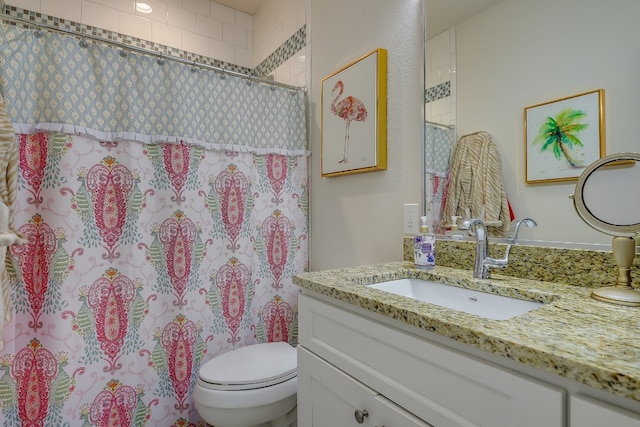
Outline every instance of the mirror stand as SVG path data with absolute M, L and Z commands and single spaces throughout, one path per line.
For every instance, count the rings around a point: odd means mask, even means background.
M 618 271 L 617 285 L 610 287 L 604 287 L 597 289 L 592 292 L 591 297 L 597 300 L 621 305 L 632 306 L 640 306 L 640 290 L 634 289 L 631 285 L 631 267 L 634 261 L 636 244 L 635 239 L 631 237 L 615 236 L 612 240 L 612 248 L 614 260 Z

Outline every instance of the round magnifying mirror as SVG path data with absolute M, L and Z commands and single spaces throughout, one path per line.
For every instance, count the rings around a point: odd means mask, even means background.
M 640 153 L 617 153 L 602 158 L 589 165 L 579 177 L 573 198 L 575 208 L 579 216 L 594 229 L 614 236 L 612 243 L 613 256 L 618 269 L 618 278 L 617 285 L 613 287 L 605 287 L 594 290 L 591 295 L 594 299 L 629 306 L 640 306 L 640 292 L 632 287 L 630 274 L 635 254 L 635 237 L 640 231 L 640 197 L 638 197 L 638 183 L 640 183 Z

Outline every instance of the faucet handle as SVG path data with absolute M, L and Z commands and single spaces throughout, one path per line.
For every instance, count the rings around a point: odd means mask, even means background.
M 520 226 L 524 223 L 527 227 L 531 228 L 532 227 L 536 227 L 537 225 L 536 221 L 531 218 L 525 217 L 526 218 L 521 218 L 513 220 L 510 224 L 507 232 L 506 239 L 513 243 L 517 239 Z
M 471 232 L 473 232 L 475 228 L 476 224 L 480 223 L 481 224 L 483 223 L 481 219 L 475 218 L 465 218 L 458 224 L 458 228 L 461 230 L 467 230 Z

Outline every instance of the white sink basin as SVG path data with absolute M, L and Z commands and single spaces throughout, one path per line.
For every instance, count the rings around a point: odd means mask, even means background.
M 543 306 L 543 303 L 524 300 L 477 291 L 420 279 L 400 279 L 369 285 L 368 287 L 433 304 L 495 320 L 505 320 Z

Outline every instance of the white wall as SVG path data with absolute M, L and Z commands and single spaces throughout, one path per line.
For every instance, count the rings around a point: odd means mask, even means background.
M 422 192 L 422 172 L 423 72 L 422 11 L 421 0 L 311 0 L 312 53 L 311 70 L 312 80 L 310 96 L 311 108 L 310 139 L 312 155 L 311 170 L 311 225 L 310 270 L 316 270 L 401 260 L 403 256 L 403 236 L 402 215 L 404 203 L 419 203 Z M 388 49 L 388 80 L 387 85 L 388 107 L 387 134 L 388 170 L 329 178 L 320 177 L 320 103 L 322 78 L 376 48 Z
M 483 129 L 492 134 L 502 156 L 506 190 L 517 216 L 532 216 L 538 223 L 538 228 L 525 230 L 521 237 L 528 239 L 600 243 L 610 243 L 610 237 L 589 228 L 578 217 L 568 196 L 574 192 L 575 182 L 525 185 L 524 146 L 524 108 L 530 106 L 601 88 L 605 90 L 606 153 L 640 150 L 637 128 L 640 109 L 640 54 L 638 42 L 640 38 L 640 0 L 506 0 L 456 26 L 457 51 L 457 104 L 458 136 Z

